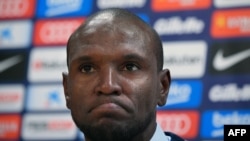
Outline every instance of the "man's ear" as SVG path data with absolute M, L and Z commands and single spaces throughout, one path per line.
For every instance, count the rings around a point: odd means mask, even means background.
M 64 93 L 66 101 L 66 105 L 69 110 L 70 108 L 70 95 L 68 91 L 68 74 L 65 72 L 62 73 L 63 81 Z
M 169 90 L 171 81 L 171 77 L 170 72 L 168 69 L 165 69 L 161 71 L 159 75 L 160 79 L 160 92 L 159 99 L 157 104 L 159 105 L 157 106 L 164 106 L 166 103 Z

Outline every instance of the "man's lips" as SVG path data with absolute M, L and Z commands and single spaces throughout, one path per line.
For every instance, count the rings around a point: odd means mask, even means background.
M 90 111 L 90 114 L 94 117 L 92 118 L 105 119 L 121 119 L 125 118 L 129 116 L 129 114 L 124 108 L 119 105 L 115 103 L 104 103 L 102 104 L 101 104 L 97 106 Z
M 114 111 L 117 110 L 122 110 L 123 109 L 124 111 L 124 108 L 119 105 L 119 104 L 111 102 L 106 102 L 108 103 L 104 103 L 96 105 L 95 107 L 90 110 L 90 112 L 97 110 Z
M 96 102 L 96 103 L 89 111 L 89 113 L 96 114 L 94 115 L 107 116 L 114 117 L 119 116 L 125 116 L 129 113 L 132 112 L 132 108 L 129 107 L 129 105 L 126 105 L 121 102 L 117 100 L 115 100 L 108 99 L 102 101 Z
M 114 103 L 105 103 L 100 105 L 96 108 L 109 109 L 115 109 L 122 108 L 120 106 Z

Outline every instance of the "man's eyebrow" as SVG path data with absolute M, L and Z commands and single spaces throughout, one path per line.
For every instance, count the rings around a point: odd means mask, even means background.
M 128 55 L 124 55 L 124 59 L 129 60 L 143 61 L 144 60 L 143 57 L 139 56 L 141 55 L 133 54 L 126 54 Z
M 76 58 L 71 61 L 74 61 L 80 62 L 83 61 L 89 61 L 94 60 L 89 56 L 79 56 L 81 57 L 76 57 Z
M 146 60 L 144 59 L 142 59 L 144 58 L 137 54 L 125 54 L 127 55 L 123 55 L 122 58 L 125 60 L 135 61 L 142 62 Z M 93 61 L 94 58 L 90 56 L 85 55 L 87 56 L 82 56 L 74 58 L 72 61 L 73 62 L 79 62 L 77 63 L 81 62 L 84 62 Z

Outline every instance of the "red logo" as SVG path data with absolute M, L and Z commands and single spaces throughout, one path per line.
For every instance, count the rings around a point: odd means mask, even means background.
M 215 11 L 213 14 L 212 18 L 211 34 L 214 38 L 233 37 L 246 36 L 250 36 L 250 10 L 248 9 L 241 9 L 237 10 L 227 10 Z
M 157 114 L 157 122 L 160 124 L 164 131 L 169 131 L 179 135 L 180 137 L 191 139 L 196 137 L 198 132 L 198 129 L 199 115 L 197 111 L 158 111 Z
M 211 0 L 152 0 L 151 6 L 153 10 L 157 12 L 166 11 L 172 11 L 187 10 L 200 9 L 204 9 L 209 8 L 209 7 L 211 4 Z
M 51 130 L 67 130 L 65 129 L 69 130 L 73 128 L 74 128 L 74 123 L 73 125 L 72 121 L 64 120 L 59 120 L 55 121 L 52 121 L 48 122 L 48 129 Z
M 34 39 L 34 43 L 36 46 L 39 45 L 64 45 L 66 44 L 69 37 L 80 25 L 83 21 L 85 19 L 79 18 L 77 19 L 61 19 L 45 20 L 41 20 L 36 22 L 35 24 Z
M 20 132 L 20 126 L 21 120 L 19 115 L 0 115 L 0 140 L 17 139 L 19 138 Z
M 35 0 L 0 0 L 0 17 L 1 19 L 6 18 L 31 18 L 34 14 L 35 4 Z
M 21 97 L 19 93 L 15 92 L 6 93 L 8 92 L 4 93 L 0 93 L 0 102 L 2 103 L 15 102 L 19 101 Z

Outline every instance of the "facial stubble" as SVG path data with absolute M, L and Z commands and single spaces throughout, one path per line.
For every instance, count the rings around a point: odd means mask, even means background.
M 145 120 L 137 120 L 132 118 L 128 121 L 117 121 L 109 123 L 95 124 L 80 124 L 80 122 L 78 122 L 73 118 L 77 126 L 84 134 L 84 136 L 92 141 L 129 141 L 133 139 L 136 136 L 142 133 L 150 124 L 155 118 L 155 113 L 156 112 L 152 111 L 147 114 L 147 116 L 143 119 Z

